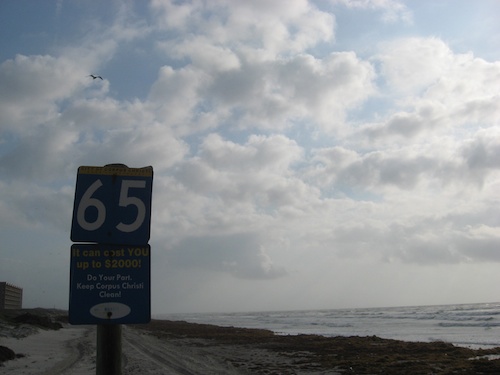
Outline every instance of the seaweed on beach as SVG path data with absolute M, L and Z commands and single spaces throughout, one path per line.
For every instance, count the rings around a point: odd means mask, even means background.
M 500 347 L 489 349 L 474 349 L 456 346 L 442 341 L 428 342 L 408 342 L 371 336 L 367 337 L 351 336 L 326 337 L 317 335 L 277 335 L 268 330 L 227 327 L 219 327 L 213 325 L 161 320 L 154 320 L 147 325 L 135 326 L 163 339 L 196 339 L 203 340 L 203 345 L 209 346 L 220 345 L 229 345 L 250 347 L 268 350 L 293 360 L 289 369 L 282 369 L 280 373 L 292 374 L 317 373 L 321 371 L 340 371 L 347 374 L 384 374 L 389 375 L 412 374 L 500 374 L 500 359 L 489 359 L 491 355 L 500 356 Z M 270 374 L 271 368 L 264 366 L 253 366 L 252 374 Z M 241 365 L 235 362 L 235 366 Z

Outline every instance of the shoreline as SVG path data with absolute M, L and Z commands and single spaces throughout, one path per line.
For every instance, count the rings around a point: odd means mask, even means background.
M 463 374 L 500 373 L 500 347 L 489 349 L 475 349 L 457 346 L 442 341 L 428 342 L 413 342 L 381 338 L 376 336 L 343 336 L 329 337 L 309 334 L 283 335 L 264 329 L 229 327 L 169 320 L 153 320 L 147 324 L 123 326 L 122 335 L 123 375 L 146 373 L 158 375 L 163 374 L 264 374 L 268 375 L 295 374 L 380 374 L 392 375 L 409 374 Z M 68 317 L 57 312 L 40 310 L 24 310 L 16 313 L 26 316 L 15 324 L 13 311 L 8 319 L 0 313 L 0 346 L 10 347 L 20 357 L 0 363 L 0 372 L 5 371 L 13 375 L 28 374 L 68 374 L 81 375 L 95 372 L 95 326 L 72 326 L 63 321 Z M 62 322 L 58 329 L 55 323 Z

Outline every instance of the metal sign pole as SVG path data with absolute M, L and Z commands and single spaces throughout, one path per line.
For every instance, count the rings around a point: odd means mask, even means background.
M 122 349 L 121 326 L 120 324 L 107 324 L 105 325 L 97 325 L 96 370 L 96 375 L 121 375 L 121 359 Z

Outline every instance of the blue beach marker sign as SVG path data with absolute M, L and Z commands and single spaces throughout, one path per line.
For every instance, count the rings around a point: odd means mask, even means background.
M 150 309 L 151 303 L 150 280 L 150 246 L 125 246 L 90 244 L 75 245 L 71 247 L 70 291 L 69 320 L 70 324 L 130 324 L 149 323 L 151 314 Z
M 78 169 L 70 240 L 81 244 L 74 244 L 71 249 L 69 320 L 70 324 L 137 324 L 150 322 L 151 313 L 151 293 L 150 289 L 151 250 L 148 244 L 150 233 L 153 167 L 130 168 L 122 164 L 113 164 L 102 167 L 82 166 Z
M 71 241 L 76 242 L 91 242 L 113 244 L 148 244 L 150 235 L 151 206 L 153 171 L 153 167 L 135 168 L 129 168 L 120 164 L 101 167 L 81 166 L 78 170 L 71 233 Z

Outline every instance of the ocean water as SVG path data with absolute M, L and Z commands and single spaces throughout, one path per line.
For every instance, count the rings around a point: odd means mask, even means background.
M 175 314 L 156 316 L 161 319 L 184 320 L 189 322 L 214 324 L 221 326 L 228 326 L 252 328 L 264 328 L 283 335 L 312 334 L 327 336 L 370 336 L 375 335 L 379 337 L 409 341 L 418 341 L 429 342 L 438 340 L 473 348 L 486 348 L 500 346 L 500 303 L 483 303 L 451 305 L 378 308 L 367 308 L 323 310 L 266 312 L 236 313 L 219 313 Z

